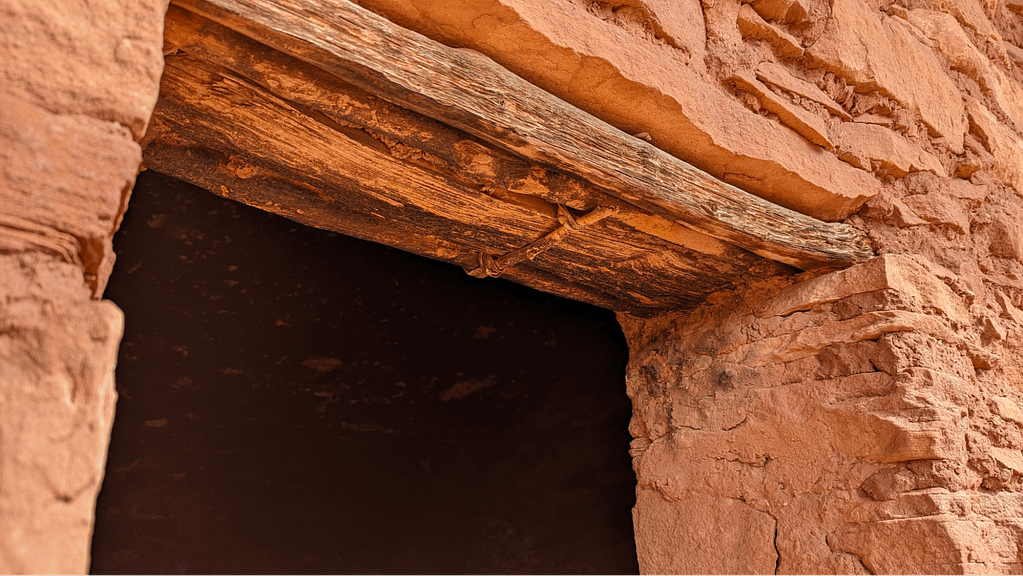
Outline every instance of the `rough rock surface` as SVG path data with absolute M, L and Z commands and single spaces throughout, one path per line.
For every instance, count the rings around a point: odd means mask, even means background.
M 132 0 L 39 2 L 34 0 L 3 0 L 0 4 L 0 60 L 6 63 L 0 70 L 0 91 L 38 105 L 56 114 L 84 114 L 100 120 L 114 121 L 130 128 L 136 139 L 145 131 L 158 90 L 163 64 L 162 52 L 163 20 L 167 0 Z
M 724 571 L 744 573 L 933 573 L 1018 572 L 1023 566 L 1016 542 L 1023 533 L 1019 469 L 1023 467 L 1019 424 L 993 413 L 1019 415 L 1020 395 L 1003 379 L 989 380 L 1000 354 L 986 346 L 961 297 L 924 267 L 906 256 L 885 255 L 865 264 L 788 286 L 761 285 L 723 299 L 693 315 L 641 322 L 621 317 L 633 351 L 627 378 L 635 409 L 632 424 L 634 465 L 639 481 L 635 519 L 643 573 L 718 572 L 718 555 L 727 555 L 737 563 Z M 727 543 L 732 538 L 744 538 L 746 556 L 729 555 Z M 713 537 L 715 546 L 699 540 Z
M 0 319 L 0 474 L 0 522 L 5 527 L 0 543 L 0 571 L 7 573 L 87 573 L 96 495 L 101 485 L 116 396 L 112 374 L 123 325 L 122 314 L 111 302 L 89 300 L 80 269 L 39 254 L 0 255 L 0 272 L 4 279 Z
M 883 12 L 854 0 L 833 3 L 841 11 L 806 57 L 829 68 L 818 88 L 848 109 L 853 122 L 829 123 L 838 157 L 875 174 L 884 185 L 850 221 L 866 230 L 882 257 L 847 270 L 806 275 L 791 285 L 764 283 L 712 297 L 701 311 L 641 322 L 622 316 L 632 353 L 627 385 L 635 407 L 631 429 L 639 494 L 635 515 L 643 572 L 687 570 L 681 559 L 714 557 L 720 550 L 676 534 L 683 526 L 698 526 L 725 542 L 737 532 L 750 534 L 757 553 L 735 569 L 742 572 L 943 573 L 1017 573 L 1023 570 L 1023 379 L 1019 341 L 1023 335 L 1023 144 L 1013 110 L 1021 69 L 1009 55 L 1023 38 L 989 7 L 975 9 L 971 3 L 886 5 Z M 736 525 L 711 510 L 736 502 L 769 516 L 778 528 L 768 533 Z M 891 67 L 899 56 L 870 56 L 893 38 L 913 47 L 901 73 Z M 850 30 L 835 28 L 850 13 L 858 14 L 858 28 L 875 31 L 843 43 Z M 951 87 L 955 95 L 930 104 L 927 99 Z
M 566 0 L 541 4 L 525 0 L 494 0 L 472 3 L 452 1 L 422 3 L 393 0 L 359 0 L 360 4 L 439 41 L 477 50 L 534 83 L 630 133 L 647 133 L 655 145 L 737 186 L 795 210 L 826 219 L 846 218 L 867 200 L 912 171 L 922 169 L 941 174 L 971 163 L 964 98 L 981 97 L 995 115 L 1008 115 L 1011 128 L 1019 114 L 1019 64 L 1009 64 L 1020 49 L 991 22 L 1000 20 L 972 0 L 929 2 L 910 0 L 906 5 L 848 0 L 833 3 L 762 0 L 748 4 L 737 0 L 673 2 L 670 9 L 662 2 L 609 3 Z M 856 133 L 855 123 L 867 123 L 890 132 L 874 147 L 836 145 L 834 133 Z
M 961 97 L 957 88 L 932 50 L 916 39 L 910 30 L 893 18 L 885 17 L 861 0 L 836 0 L 832 5 L 831 17 L 823 34 L 808 51 L 812 61 L 861 89 L 875 89 L 919 115 L 930 131 L 943 138 L 952 150 L 958 152 L 962 150 L 962 139 L 965 129 Z
M 156 99 L 163 58 L 161 48 L 165 0 L 49 3 L 5 0 L 0 3 L 0 138 L 0 464 L 0 573 L 82 573 L 88 570 L 95 499 L 102 479 L 115 400 L 113 369 L 123 324 L 121 312 L 112 303 L 99 301 L 114 261 L 110 241 L 124 211 L 142 154 L 138 144 Z

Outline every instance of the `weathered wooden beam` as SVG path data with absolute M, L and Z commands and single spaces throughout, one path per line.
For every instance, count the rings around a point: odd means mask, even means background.
M 217 193 L 307 224 L 390 245 L 471 269 L 478 267 L 478 253 L 500 256 L 534 242 L 559 228 L 559 206 L 575 209 L 577 217 L 600 206 L 614 212 L 592 226 L 562 236 L 544 252 L 502 271 L 504 277 L 542 290 L 621 311 L 643 315 L 695 306 L 708 294 L 743 277 L 789 273 L 792 269 L 644 212 L 576 179 L 525 161 L 455 129 L 376 98 L 320 70 L 175 6 L 168 13 L 166 36 L 167 57 L 159 102 L 145 144 L 145 166 L 190 181 Z
M 289 177 L 287 170 L 266 165 L 256 168 L 259 158 L 245 158 L 243 153 L 214 151 L 197 145 L 179 146 L 160 141 L 147 147 L 145 153 L 147 166 L 207 189 L 225 198 L 240 202 L 312 227 L 334 231 L 357 238 L 401 249 L 466 268 L 473 263 L 472 254 L 456 243 L 439 236 L 401 226 L 375 213 L 363 213 L 338 209 L 334 203 L 324 201 L 325 191 Z M 528 264 L 510 269 L 501 277 L 512 281 L 563 297 L 618 311 L 626 311 L 638 316 L 649 316 L 658 312 L 658 308 L 637 306 L 634 302 L 618 299 L 558 275 Z M 326 194 L 342 196 L 345 190 L 328 190 Z M 242 170 L 244 177 L 237 176 Z M 680 309 L 688 307 L 683 303 Z
M 342 0 L 174 0 L 178 4 L 324 70 L 386 100 L 455 127 L 526 158 L 577 175 L 617 197 L 654 214 L 689 224 L 711 235 L 771 259 L 805 269 L 855 263 L 874 255 L 864 235 L 846 224 L 826 223 L 777 206 L 715 179 L 639 139 L 634 138 L 548 94 L 474 52 L 446 47 Z

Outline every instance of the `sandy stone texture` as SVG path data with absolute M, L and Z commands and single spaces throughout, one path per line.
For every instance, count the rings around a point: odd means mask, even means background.
M 754 0 L 636 0 L 621 4 L 575 0 L 408 1 L 360 0 L 361 5 L 442 42 L 479 51 L 528 80 L 632 134 L 646 132 L 653 144 L 747 191 L 821 219 L 845 220 L 867 231 L 880 257 L 846 272 L 817 271 L 714 295 L 696 312 L 641 321 L 622 316 L 632 355 L 626 387 L 635 407 L 632 450 L 639 484 L 635 518 L 641 567 L 647 572 L 1023 572 L 1023 429 L 1023 237 L 1023 15 L 1017 0 Z M 0 226 L 0 356 L 0 526 L 0 571 L 85 571 L 88 534 L 110 420 L 112 359 L 121 328 L 118 312 L 98 301 L 111 261 L 109 241 L 123 212 L 160 74 L 163 0 L 40 3 L 26 0 L 0 2 Z
M 0 272 L 4 279 L 0 303 L 0 523 L 4 529 L 0 542 L 0 573 L 84 573 L 88 572 L 95 499 L 101 485 L 116 397 L 112 375 L 123 325 L 122 313 L 110 302 L 89 300 L 80 269 L 41 254 L 0 255 Z
M 136 139 L 143 135 L 157 97 L 162 70 L 163 20 L 168 0 L 62 0 L 58 2 L 42 2 L 34 0 L 3 0 L 0 4 L 0 61 L 7 63 L 0 68 L 0 92 L 38 105 L 56 114 L 82 114 L 98 119 L 116 122 L 129 128 Z
M 127 129 L 115 123 L 78 115 L 60 116 L 7 96 L 0 98 L 0 274 L 0 456 L 0 523 L 5 529 L 0 541 L 0 573 L 78 573 L 87 572 L 95 498 L 101 484 L 115 401 L 113 372 L 123 321 L 115 305 L 97 300 L 112 266 L 111 238 L 123 211 L 140 159 L 140 151 Z
M 632 424 L 634 465 L 638 479 L 638 502 L 634 511 L 642 572 L 837 573 L 1013 573 L 1023 568 L 1017 543 L 1023 532 L 1019 472 L 1023 465 L 1020 425 L 991 413 L 1018 415 L 1020 396 L 1001 380 L 996 404 L 987 377 L 999 362 L 999 353 L 985 346 L 960 296 L 920 264 L 905 256 L 887 255 L 847 270 L 818 276 L 787 287 L 771 284 L 752 287 L 691 315 L 642 321 L 621 317 L 633 350 L 626 382 L 635 408 Z M 742 537 L 747 556 L 729 555 L 737 564 L 718 564 L 727 546 L 699 541 L 719 533 L 718 543 Z M 723 515 L 722 506 L 738 511 Z

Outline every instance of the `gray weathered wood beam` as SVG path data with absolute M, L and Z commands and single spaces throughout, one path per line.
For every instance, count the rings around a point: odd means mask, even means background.
M 174 0 L 178 4 L 325 71 L 385 100 L 455 127 L 527 159 L 574 174 L 622 200 L 659 216 L 675 220 L 765 257 L 804 269 L 852 264 L 874 255 L 864 235 L 846 224 L 823 222 L 770 203 L 722 182 L 640 140 L 630 136 L 531 85 L 486 58 L 467 51 L 449 48 L 390 22 L 344 0 Z

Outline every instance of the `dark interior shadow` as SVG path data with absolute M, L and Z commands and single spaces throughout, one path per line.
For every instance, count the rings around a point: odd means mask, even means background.
M 92 566 L 93 573 L 637 573 L 631 522 L 635 480 L 628 451 L 630 406 L 623 381 L 628 349 L 613 313 L 540 293 L 505 281 L 473 279 L 453 266 L 315 229 L 226 200 L 166 176 L 148 172 L 140 175 L 127 217 L 114 242 L 119 258 L 106 295 L 124 310 L 127 322 L 116 374 L 119 398 L 105 481 L 98 503 Z

